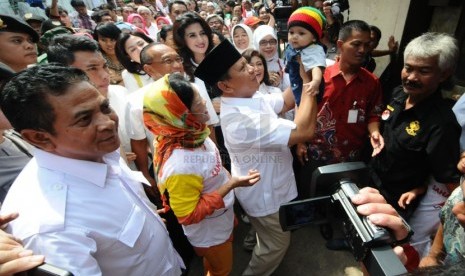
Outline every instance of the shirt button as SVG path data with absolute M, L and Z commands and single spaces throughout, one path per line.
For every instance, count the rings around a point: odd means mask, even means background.
M 63 188 L 64 187 L 60 184 L 54 184 L 53 187 L 54 190 L 62 190 Z

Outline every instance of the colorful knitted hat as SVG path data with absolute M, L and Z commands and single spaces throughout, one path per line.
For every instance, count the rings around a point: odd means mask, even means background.
M 294 11 L 291 15 L 288 21 L 288 29 L 293 26 L 299 26 L 304 28 L 310 31 L 317 39 L 321 39 L 323 29 L 326 23 L 326 19 L 322 13 L 318 9 L 311 7 L 301 7 Z

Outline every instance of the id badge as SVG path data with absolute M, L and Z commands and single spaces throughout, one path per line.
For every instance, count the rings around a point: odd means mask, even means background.
M 355 123 L 357 122 L 358 114 L 358 109 L 350 109 L 348 113 L 348 118 L 347 123 Z

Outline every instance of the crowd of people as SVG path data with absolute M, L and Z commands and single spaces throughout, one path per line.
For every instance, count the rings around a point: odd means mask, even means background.
M 78 275 L 188 275 L 193 254 L 202 257 L 205 275 L 231 275 L 234 258 L 232 239 L 237 216 L 251 225 L 243 247 L 252 251 L 250 260 L 242 275 L 272 275 L 284 258 L 290 244 L 291 232 L 283 231 L 280 224 L 279 206 L 294 200 L 332 194 L 329 184 L 310 189 L 309 180 L 317 167 L 345 162 L 366 162 L 372 178 L 352 201 L 361 215 L 365 215 L 375 224 L 391 229 L 398 256 L 409 271 L 427 267 L 460 263 L 465 253 L 465 205 L 459 177 L 465 170 L 465 98 L 455 102 L 442 96 L 442 89 L 451 84 L 459 56 L 457 41 L 452 36 L 442 33 L 426 33 L 410 41 L 403 51 L 404 65 L 400 74 L 402 84 L 390 92 L 374 73 L 377 55 L 397 55 L 398 43 L 391 35 L 386 50 L 377 50 L 381 35 L 380 29 L 361 20 L 346 20 L 331 8 L 331 3 L 315 0 L 294 9 L 285 21 L 287 38 L 280 37 L 277 27 L 282 18 L 274 18 L 275 2 L 167 0 L 128 0 L 110 1 L 90 10 L 83 0 L 71 0 L 72 11 L 65 9 L 52 0 L 50 7 L 44 7 L 48 19 L 29 13 L 22 16 L 0 14 L 0 200 L 1 204 L 0 275 L 9 275 L 48 262 Z M 346 239 L 332 239 L 327 242 L 328 249 L 338 250 L 351 249 Z

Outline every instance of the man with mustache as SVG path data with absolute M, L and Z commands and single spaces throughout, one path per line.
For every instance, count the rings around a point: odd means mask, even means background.
M 456 40 L 447 34 L 435 33 L 426 33 L 411 41 L 404 50 L 404 66 L 401 73 L 402 85 L 393 91 L 391 100 L 382 115 L 384 126 L 383 136 L 385 140 L 385 147 L 372 161 L 372 166 L 381 181 L 379 189 L 386 199 L 411 225 L 416 234 L 413 241 L 429 240 L 428 236 L 433 233 L 439 222 L 438 212 L 441 205 L 459 181 L 459 173 L 456 167 L 460 153 L 459 140 L 461 129 L 452 111 L 452 101 L 443 98 L 441 92 L 442 87 L 449 81 L 454 72 L 459 53 Z M 415 211 L 421 199 L 427 188 L 426 197 L 422 200 L 419 208 Z

